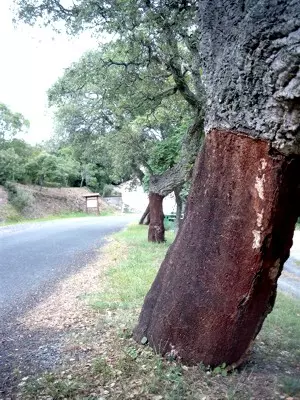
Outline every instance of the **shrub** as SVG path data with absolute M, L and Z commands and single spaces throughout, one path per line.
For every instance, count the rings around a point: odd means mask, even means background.
M 110 184 L 106 184 L 103 189 L 102 195 L 104 196 L 102 197 L 112 197 L 116 196 L 116 197 L 120 196 L 120 193 L 116 190 L 115 186 Z
M 12 194 L 16 194 L 17 190 L 17 189 L 16 185 L 12 182 L 8 181 L 6 181 L 4 185 L 4 186 L 8 192 L 9 196 L 9 198 Z
M 17 190 L 17 194 L 11 199 L 11 204 L 20 212 L 24 210 L 25 208 L 33 203 L 34 199 L 32 195 L 22 190 Z
M 5 187 L 7 189 L 8 193 L 8 199 L 10 203 L 17 211 L 22 212 L 27 206 L 31 205 L 34 201 L 34 197 L 29 193 L 19 188 L 14 184 L 11 182 L 6 182 Z

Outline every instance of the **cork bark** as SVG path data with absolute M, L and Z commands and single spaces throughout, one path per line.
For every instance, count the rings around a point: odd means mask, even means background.
M 189 197 L 185 219 L 174 243 L 171 247 L 145 300 L 138 324 L 133 334 L 137 342 L 146 337 L 153 348 L 162 354 L 170 353 L 179 357 L 188 364 L 203 362 L 207 365 L 216 366 L 224 362 L 228 365 L 238 365 L 243 359 L 260 328 L 267 313 L 271 311 L 275 299 L 277 281 L 285 261 L 288 257 L 298 213 L 297 205 L 298 201 L 297 190 L 300 175 L 299 157 L 283 155 L 271 147 L 269 142 L 251 138 L 237 132 L 213 130 L 207 135 L 204 147 L 196 162 L 192 186 Z
M 274 147 L 287 154 L 300 153 L 300 0 L 199 0 L 198 14 L 200 38 L 199 49 L 207 100 L 205 129 L 207 133 L 214 129 L 235 130 L 270 141 Z

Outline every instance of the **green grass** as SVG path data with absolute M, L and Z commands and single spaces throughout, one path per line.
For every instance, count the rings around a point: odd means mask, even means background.
M 76 397 L 85 386 L 84 383 L 70 377 L 69 379 L 57 379 L 53 373 L 47 373 L 37 379 L 32 379 L 32 378 L 25 382 L 23 390 L 27 397 L 33 400 L 37 400 L 43 398 L 59 400 L 70 399 L 78 399 L 83 397 Z
M 106 210 L 101 211 L 99 215 L 95 214 L 88 213 L 82 212 L 69 212 L 46 216 L 46 217 L 27 219 L 29 218 L 25 218 L 18 214 L 13 215 L 10 219 L 10 217 L 5 221 L 0 223 L 0 226 L 14 225 L 17 224 L 32 222 L 40 222 L 56 220 L 60 219 L 75 218 L 97 216 L 101 217 L 104 216 L 110 216 L 115 215 L 114 211 L 110 209 Z
M 167 243 L 159 244 L 149 243 L 146 238 L 144 226 L 132 225 L 127 230 L 114 235 L 114 241 L 109 252 L 114 255 L 114 261 L 117 261 L 116 265 L 110 268 L 106 275 L 105 291 L 90 297 L 90 304 L 95 308 L 106 309 L 133 308 L 141 305 L 146 293 L 154 279 L 158 269 L 158 267 L 174 237 L 173 232 L 166 232 Z M 126 254 L 126 258 L 117 259 L 118 254 L 122 255 Z
M 289 396 L 297 396 L 298 399 L 300 395 L 300 378 L 298 378 L 286 376 L 281 379 L 281 383 L 283 388 L 284 393 L 288 395 Z
M 108 208 L 100 212 L 100 216 L 112 216 L 117 214 L 119 212 L 115 210 L 117 209 L 115 209 L 111 207 Z
M 273 310 L 265 320 L 260 337 L 265 344 L 278 352 L 285 352 L 289 353 L 289 357 L 300 360 L 300 301 L 294 298 L 287 296 L 280 292 L 278 292 L 275 306 Z

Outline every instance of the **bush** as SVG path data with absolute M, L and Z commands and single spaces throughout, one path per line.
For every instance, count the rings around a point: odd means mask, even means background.
M 54 182 L 44 182 L 43 186 L 45 187 L 52 188 L 61 188 L 65 185 L 60 184 L 62 183 Z
M 31 205 L 34 201 L 34 197 L 29 193 L 19 188 L 14 184 L 11 182 L 6 182 L 5 187 L 7 189 L 8 193 L 8 199 L 10 203 L 17 211 L 22 212 L 26 207 Z
M 34 199 L 32 195 L 24 191 L 20 190 L 18 190 L 16 195 L 11 199 L 11 204 L 20 212 L 24 210 L 25 208 L 33 203 Z
M 1 224 L 1 223 L 6 222 L 12 223 L 19 222 L 23 219 L 19 212 L 10 204 L 6 204 L 0 208 L 0 226 Z
M 116 190 L 115 186 L 110 184 L 106 184 L 103 189 L 102 196 L 105 197 L 116 197 L 120 196 L 120 193 Z
M 9 198 L 12 194 L 16 194 L 17 190 L 17 189 L 16 185 L 12 182 L 8 181 L 6 181 L 4 185 L 4 186 L 8 192 Z

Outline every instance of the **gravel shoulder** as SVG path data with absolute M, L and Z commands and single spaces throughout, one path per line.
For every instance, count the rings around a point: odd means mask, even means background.
M 101 257 L 101 248 L 107 241 L 108 235 L 123 228 L 132 221 L 136 220 L 136 216 L 130 215 L 122 217 L 81 218 L 77 219 L 24 224 L 0 228 L 0 371 L 0 399 L 15 398 L 11 393 L 12 389 L 21 378 L 38 371 L 51 369 L 60 364 L 62 342 L 71 328 L 76 330 L 77 322 L 80 326 L 93 314 L 92 310 L 79 307 L 79 297 L 99 286 L 98 271 L 93 262 Z
M 7 323 L 5 328 L 2 332 L 0 359 L 1 363 L 0 372 L 0 399 L 11 399 L 15 398 L 16 385 L 26 382 L 28 376 L 42 371 L 46 372 L 62 366 L 64 355 L 68 352 L 67 344 L 70 337 L 74 338 L 80 330 L 86 334 L 86 331 L 93 329 L 95 324 L 95 312 L 82 301 L 84 294 L 99 290 L 99 278 L 100 272 L 96 264 L 91 263 L 83 268 L 78 272 L 56 284 L 53 288 L 53 293 L 21 315 L 17 316 L 15 320 Z M 74 359 L 70 355 L 69 362 L 77 361 L 78 355 Z

